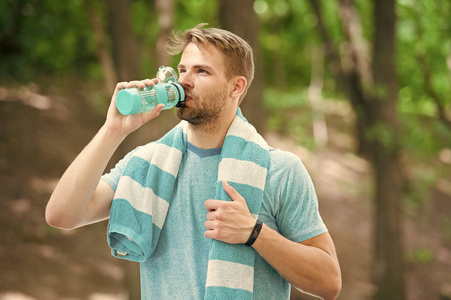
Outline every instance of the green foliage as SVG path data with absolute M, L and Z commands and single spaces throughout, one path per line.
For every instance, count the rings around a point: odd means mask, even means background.
M 442 104 L 449 109 L 451 102 L 450 70 L 447 66 L 447 58 L 451 52 L 451 38 L 449 34 L 451 27 L 451 4 L 447 1 L 436 1 L 428 0 L 422 1 L 404 0 L 399 2 L 398 9 L 399 18 L 398 25 L 398 71 L 400 83 L 399 102 L 399 111 L 403 127 L 402 144 L 404 149 L 407 165 L 409 183 L 405 194 L 406 200 L 419 208 L 423 207 L 428 197 L 430 189 L 439 179 L 450 175 L 445 166 L 437 162 L 437 153 L 451 144 L 451 133 L 450 128 L 437 118 L 437 106 L 432 97 L 431 89 Z M 429 259 L 427 251 L 419 251 L 413 254 L 417 261 L 423 261 Z
M 425 248 L 416 248 L 408 253 L 407 257 L 408 261 L 413 262 L 423 263 L 427 263 L 431 262 L 434 258 L 434 254 L 433 254 L 432 250 Z
M 420 117 L 413 113 L 402 113 L 401 115 L 404 126 L 403 130 L 402 139 L 404 158 L 407 180 L 407 184 L 405 194 L 405 199 L 409 204 L 414 206 L 413 210 L 421 210 L 427 201 L 431 189 L 440 178 L 446 178 L 451 176 L 451 171 L 447 165 L 441 164 L 438 160 L 438 152 L 449 147 L 451 139 L 451 130 L 439 120 L 431 116 L 426 116 Z
M 404 124 L 402 139 L 402 144 L 405 149 L 416 154 L 418 158 L 426 159 L 432 155 L 437 154 L 442 149 L 449 146 L 451 139 L 451 133 L 448 127 L 435 118 L 426 116 L 420 117 L 414 114 L 407 114 L 402 114 L 403 125 Z
M 192 27 L 200 23 L 207 23 L 213 27 L 218 26 L 217 13 L 217 9 L 218 5 L 217 1 L 205 0 L 190 0 L 192 1 L 175 0 L 177 9 L 176 14 L 176 19 L 175 26 L 176 30 L 184 30 L 188 28 Z
M 1 58 L 0 73 L 1 77 L 8 76 L 27 81 L 45 74 L 81 73 L 81 76 L 91 64 L 97 64 L 94 48 L 86 15 L 84 14 L 82 0 L 71 0 L 69 6 L 68 2 L 50 1 L 7 0 L 0 3 L 0 28 L 2 33 L 0 40 L 1 44 L 0 53 Z
M 268 113 L 267 120 L 268 129 L 271 131 L 275 131 L 293 138 L 303 146 L 309 149 L 313 149 L 315 145 L 312 132 L 312 112 L 308 100 L 306 90 L 300 88 L 282 92 L 277 89 L 269 88 L 264 91 L 264 104 Z
M 97 58 L 93 33 L 89 21 L 84 0 L 56 1 L 32 0 L 7 0 L 0 2 L 0 78 L 13 78 L 17 80 L 26 82 L 43 75 L 56 76 L 74 74 L 80 77 L 90 77 L 95 79 L 103 77 L 102 70 Z M 131 9 L 132 28 L 141 45 L 149 49 L 143 56 L 144 71 L 153 73 L 153 57 L 159 31 L 154 2 L 142 0 L 133 0 Z M 217 3 L 214 1 L 200 0 L 176 1 L 175 29 L 187 28 L 202 22 L 209 23 L 213 26 L 217 25 L 216 16 Z M 105 24 L 107 16 L 105 4 L 93 1 L 92 5 Z
M 268 0 L 259 0 L 255 2 L 254 7 L 259 14 L 261 22 L 261 30 L 260 37 L 265 81 L 271 86 L 277 88 L 293 87 L 307 84 L 310 76 L 310 62 L 311 52 L 317 42 L 317 35 L 313 34 L 316 23 L 316 18 L 309 9 L 308 3 L 304 1 Z
M 447 64 L 451 51 L 451 2 L 428 0 L 400 0 L 397 5 L 398 23 L 397 69 L 400 85 L 398 108 L 403 126 L 402 147 L 421 160 L 436 154 L 451 142 L 450 129 L 437 119 L 437 106 L 432 97 L 430 88 L 448 112 L 451 105 L 451 71 Z M 85 0 L 56 1 L 52 0 L 6 0 L 0 2 L 0 79 L 13 78 L 17 81 L 31 81 L 35 78 L 45 76 L 70 76 L 97 80 L 103 77 L 102 70 L 97 58 L 93 33 L 88 18 Z M 307 124 L 311 124 L 310 109 L 306 101 L 305 88 L 311 80 L 312 54 L 323 44 L 317 33 L 317 20 L 307 1 L 287 0 L 255 0 L 254 8 L 260 18 L 260 35 L 262 64 L 265 84 L 265 105 L 269 113 L 269 128 L 274 129 L 285 127 L 293 134 L 310 135 Z M 143 51 L 142 63 L 146 73 L 155 74 L 154 58 L 156 42 L 159 34 L 158 17 L 154 1 L 132 0 L 132 30 L 140 41 Z M 204 22 L 218 27 L 218 1 L 200 0 L 175 0 L 175 13 L 174 26 L 176 30 L 182 30 Z M 347 37 L 343 32 L 338 5 L 340 1 L 324 0 L 321 4 L 325 22 L 332 40 L 339 47 Z M 364 36 L 370 44 L 373 32 L 372 1 L 356 0 L 355 4 L 360 17 Z M 324 98 L 344 98 L 335 80 L 326 69 L 323 93 Z M 380 138 L 387 144 L 393 144 L 384 124 L 379 124 L 371 134 Z M 107 13 L 104 2 L 91 2 L 92 6 L 106 25 Z M 285 110 L 303 111 L 288 117 Z M 425 70 L 429 75 L 430 87 L 428 91 Z M 174 57 L 174 66 L 180 57 Z
M 447 65 L 447 60 L 451 52 L 451 37 L 449 33 L 451 29 L 451 3 L 447 1 L 440 1 L 428 0 L 422 1 L 404 0 L 399 2 L 398 9 L 399 18 L 398 25 L 398 69 L 401 91 L 400 101 L 409 103 L 401 103 L 402 109 L 408 109 L 418 114 L 433 115 L 436 111 L 436 107 L 426 86 L 428 82 L 424 74 L 429 73 L 431 86 L 444 106 L 451 106 L 451 98 L 450 69 Z
M 393 132 L 391 131 L 391 127 L 387 124 L 386 123 L 378 122 L 369 129 L 366 133 L 366 137 L 369 141 L 373 141 L 391 151 L 396 150 L 399 144 L 399 141 L 397 141 L 395 136 Z
M 155 8 L 151 6 L 152 2 L 141 0 L 136 0 L 132 2 L 131 12 L 132 18 L 132 28 L 135 35 L 141 40 L 156 40 L 158 32 L 158 28 L 156 20 L 157 18 L 157 13 L 155 12 Z

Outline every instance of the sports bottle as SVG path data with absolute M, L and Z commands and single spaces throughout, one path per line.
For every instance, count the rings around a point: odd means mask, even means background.
M 182 86 L 177 81 L 178 77 L 176 71 L 170 67 L 161 66 L 158 71 L 156 76 L 159 80 L 159 83 L 151 87 L 146 86 L 144 89 L 136 88 L 131 88 L 120 90 L 116 96 L 116 106 L 119 112 L 124 115 L 128 115 L 146 112 L 152 110 L 157 104 L 165 104 L 164 109 L 169 109 L 176 106 L 181 106 L 185 98 L 185 94 Z

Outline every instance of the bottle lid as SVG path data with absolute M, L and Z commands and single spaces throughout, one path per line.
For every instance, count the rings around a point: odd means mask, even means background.
M 178 78 L 177 73 L 174 69 L 168 66 L 160 66 L 156 76 L 159 80 L 159 83 L 167 83 L 176 82 Z
M 142 105 L 142 100 L 140 95 L 139 94 L 137 89 L 123 89 L 118 92 L 116 96 L 116 106 L 119 112 L 124 115 L 136 114 L 140 112 Z

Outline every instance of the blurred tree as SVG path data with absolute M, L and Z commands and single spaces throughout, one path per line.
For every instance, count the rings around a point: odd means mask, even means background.
M 321 5 L 318 1 L 310 0 L 310 3 L 318 21 L 317 28 L 323 40 L 327 58 L 329 63 L 329 68 L 335 76 L 336 80 L 350 101 L 357 114 L 357 135 L 359 142 L 359 153 L 368 153 L 371 147 L 367 142 L 366 133 L 366 129 L 370 127 L 369 120 L 364 114 L 365 97 L 368 97 L 369 86 L 371 85 L 371 74 L 369 71 L 369 54 L 365 45 L 366 41 L 361 38 L 362 30 L 354 7 L 345 1 L 340 1 L 340 8 L 343 25 L 347 34 L 347 39 L 343 43 L 344 52 L 342 57 L 330 34 L 322 14 Z
M 94 5 L 97 3 L 88 0 L 84 0 L 83 3 L 86 10 L 92 30 L 93 38 L 96 45 L 96 51 L 99 62 L 102 67 L 103 72 L 105 81 L 105 85 L 107 92 L 113 92 L 117 83 L 117 74 L 116 70 L 111 53 L 109 45 L 109 39 L 105 32 L 103 18 L 99 13 L 99 9 Z
M 400 228 L 401 219 L 402 181 L 402 171 L 400 157 L 400 127 L 398 117 L 398 88 L 395 61 L 396 42 L 395 29 L 396 17 L 394 0 L 374 0 L 373 16 L 374 24 L 373 50 L 372 61 L 363 33 L 362 27 L 353 0 L 340 0 L 339 5 L 341 20 L 346 37 L 341 57 L 330 36 L 329 31 L 324 22 L 319 0 L 310 0 L 310 4 L 318 19 L 318 28 L 326 47 L 331 69 L 352 104 L 357 116 L 358 135 L 361 151 L 370 156 L 375 172 L 376 182 L 375 201 L 375 246 L 373 276 L 378 289 L 374 299 L 405 299 L 404 282 L 403 255 Z
M 267 94 L 266 104 L 271 110 L 271 119 L 279 119 L 271 125 L 281 133 L 289 132 L 302 139 L 303 146 L 308 146 L 311 120 L 307 105 L 310 98 L 320 96 L 319 89 L 323 85 L 325 104 L 342 100 L 343 94 L 349 99 L 357 115 L 357 136 L 360 143 L 360 153 L 371 155 L 377 176 L 378 184 L 375 199 L 386 197 L 386 202 L 379 202 L 378 211 L 386 210 L 387 216 L 378 215 L 378 231 L 375 260 L 381 271 L 374 276 L 379 285 L 389 286 L 388 281 L 396 282 L 399 278 L 389 277 L 399 265 L 388 260 L 399 255 L 397 217 L 399 200 L 399 177 L 398 152 L 402 142 L 403 153 L 409 162 L 407 176 L 409 181 L 407 201 L 414 196 L 426 216 L 425 206 L 431 188 L 438 180 L 449 177 L 449 144 L 451 137 L 449 126 L 451 102 L 451 1 L 421 0 L 397 0 L 397 72 L 392 71 L 392 41 L 391 16 L 387 22 L 380 19 L 393 10 L 376 10 L 370 1 L 297 1 L 283 0 L 227 1 L 191 0 L 153 1 L 141 0 L 95 1 L 75 0 L 70 3 L 52 0 L 0 0 L 0 97 L 4 100 L 8 91 L 22 92 L 15 85 L 30 82 L 43 93 L 61 93 L 60 97 L 51 98 L 56 102 L 66 96 L 64 86 L 70 86 L 72 95 L 74 85 L 86 88 L 77 92 L 103 104 L 109 102 L 109 97 L 97 93 L 99 80 L 106 79 L 109 91 L 117 80 L 116 69 L 119 65 L 133 71 L 121 79 L 130 80 L 153 76 L 160 61 L 158 50 L 171 26 L 182 30 L 204 22 L 233 30 L 247 39 L 260 54 L 256 53 L 256 76 L 262 76 Z M 330 72 L 321 73 L 315 57 L 318 37 L 310 33 L 315 25 L 319 28 Z M 160 135 L 154 124 L 129 138 L 125 146 L 130 147 Z M 250 93 L 243 104 L 247 117 L 263 107 L 261 103 L 253 104 Z M 393 97 L 397 79 L 400 87 L 399 100 Z M 403 121 L 402 136 L 398 131 L 397 116 Z M 383 242 L 383 230 L 393 230 L 385 238 L 393 240 Z M 257 77 L 251 88 L 261 92 Z M 26 143 L 24 138 L 16 146 L 10 145 L 10 149 Z M 265 123 L 265 118 L 260 118 L 253 123 Z M 254 10 L 258 14 L 260 22 L 256 22 Z M 168 117 L 157 121 L 174 121 Z M 110 10 L 115 17 L 107 19 Z M 176 64 L 178 57 L 173 57 L 171 62 Z M 131 149 L 119 150 L 123 155 Z M 337 82 L 343 91 L 336 91 Z M 380 288 L 380 295 L 389 289 Z M 348 134 L 347 128 L 338 128 Z M 306 92 L 309 79 L 311 88 Z
M 221 27 L 238 35 L 248 42 L 254 51 L 255 72 L 253 81 L 248 91 L 246 96 L 241 105 L 244 114 L 251 124 L 252 123 L 259 132 L 264 132 L 265 119 L 264 117 L 263 101 L 262 97 L 263 93 L 263 78 L 262 63 L 260 57 L 259 28 L 259 21 L 254 10 L 254 0 L 219 0 L 218 14 Z
M 401 211 L 403 182 L 402 165 L 400 157 L 401 137 L 400 126 L 398 118 L 398 85 L 395 56 L 396 50 L 396 23 L 395 0 L 374 0 L 374 35 L 373 44 L 374 48 L 372 65 L 374 84 L 371 96 L 372 103 L 366 107 L 368 116 L 371 117 L 372 125 L 368 132 L 370 141 L 374 146 L 371 150 L 371 154 L 376 172 L 375 247 L 375 253 L 374 280 L 378 287 L 375 299 L 405 299 L 402 237 L 401 236 Z
M 27 82 L 53 75 L 78 75 L 83 76 L 90 75 L 96 78 L 96 71 L 97 61 L 91 37 L 91 29 L 81 1 L 75 1 L 72 6 L 55 1 L 6 0 L 0 2 L 0 74 L 3 79 L 7 78 L 17 81 Z
M 17 1 L 13 3 L 4 3 L 0 20 L 1 29 L 0 32 L 0 56 L 6 61 L 12 58 L 14 59 L 18 53 L 22 53 L 23 47 L 22 43 L 17 37 L 19 34 L 24 21 L 22 17 L 21 12 L 26 6 L 26 1 Z M 11 71 L 9 70 L 4 70 L 5 66 L 3 64 L 2 71 Z M 6 11 L 8 11 L 8 15 L 4 15 Z
M 139 42 L 133 32 L 132 26 L 133 22 L 133 17 L 131 13 L 132 5 L 132 0 L 120 0 L 110 1 L 106 1 L 108 12 L 108 23 L 113 46 L 113 56 L 115 60 L 118 77 L 118 81 L 127 81 L 141 79 L 140 59 L 141 51 Z
M 324 81 L 324 50 L 320 47 L 316 47 L 312 52 L 312 60 L 311 77 L 310 84 L 308 90 L 308 95 L 310 106 L 312 110 L 313 132 L 316 147 L 319 149 L 327 145 L 328 143 L 327 125 L 326 120 L 324 113 L 321 108 L 323 101 L 322 96 L 322 92 Z
M 424 45 L 415 49 L 415 57 L 422 75 L 424 84 L 424 91 L 434 103 L 436 108 L 436 114 L 439 120 L 441 120 L 447 127 L 451 128 L 451 121 L 448 117 L 446 111 L 446 96 L 441 93 L 434 83 L 434 70 L 428 62 L 427 48 L 436 48 L 441 49 L 434 44 L 429 45 L 428 40 L 425 36 L 425 30 L 429 30 L 422 25 L 422 14 L 419 10 L 414 10 L 413 15 L 415 34 L 418 39 L 422 41 Z M 447 49 L 449 53 L 441 53 L 437 56 L 441 59 L 443 64 L 448 66 L 448 69 L 451 73 L 451 49 Z M 429 3 L 429 5 L 435 6 L 434 10 L 438 10 L 444 5 L 437 2 Z M 415 7 L 421 7 L 420 1 L 413 1 Z M 439 32 L 441 28 L 437 28 Z
M 169 37 L 174 28 L 173 27 L 174 23 L 175 5 L 174 0 L 156 0 L 155 3 L 156 10 L 158 14 L 158 20 L 159 34 L 158 39 L 156 45 L 157 51 L 156 58 L 157 66 L 170 65 L 171 57 L 165 54 L 165 47 L 169 41 Z

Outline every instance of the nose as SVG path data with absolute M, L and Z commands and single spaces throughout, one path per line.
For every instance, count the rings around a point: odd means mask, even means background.
M 187 88 L 193 88 L 194 85 L 192 79 L 191 81 L 190 76 L 188 72 L 185 72 L 180 74 L 178 82 L 182 87 Z

